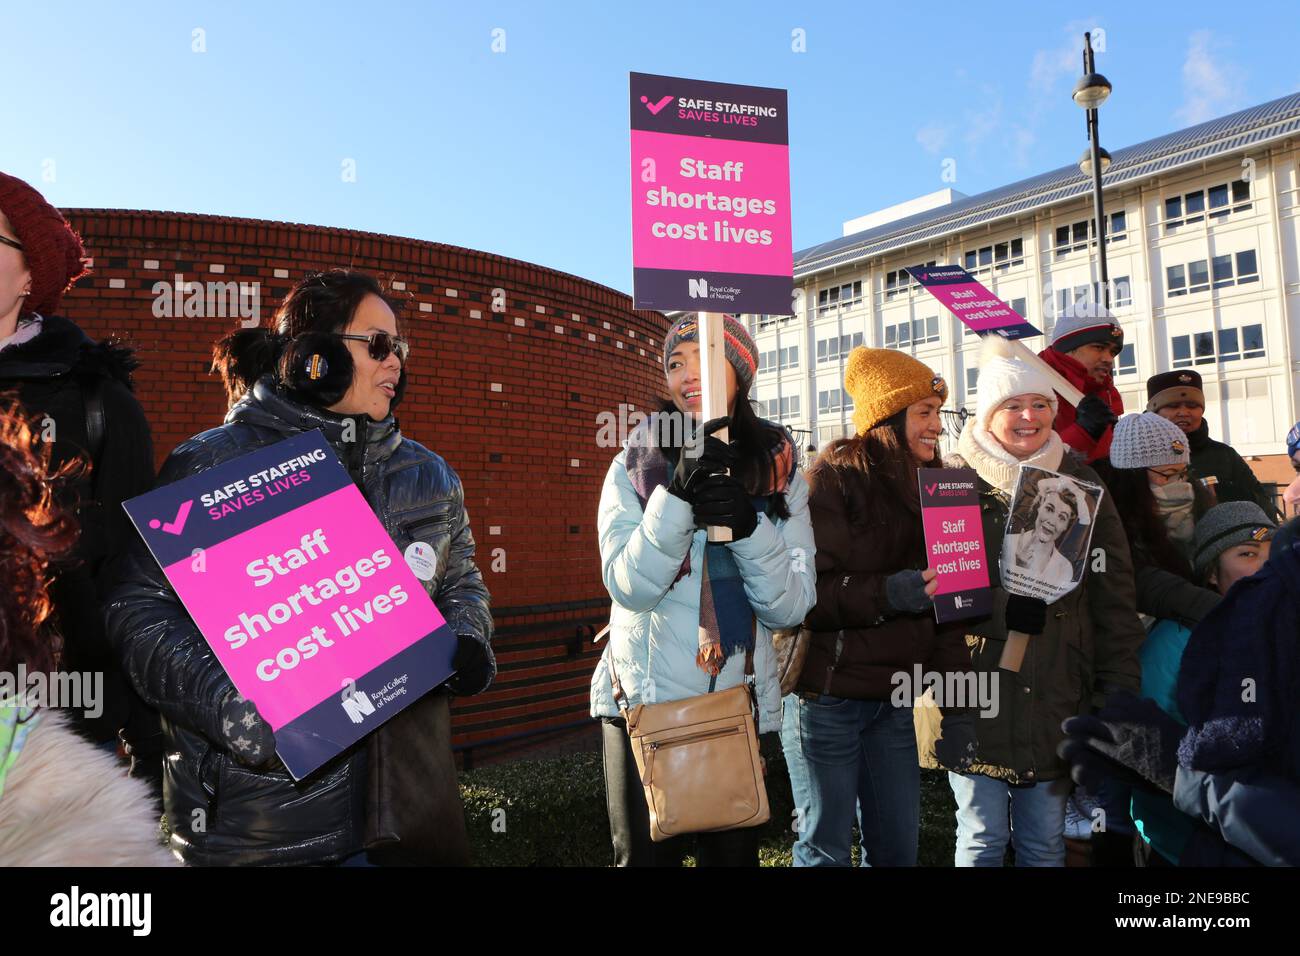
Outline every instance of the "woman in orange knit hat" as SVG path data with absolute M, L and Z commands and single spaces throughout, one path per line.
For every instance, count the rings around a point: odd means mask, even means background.
M 942 430 L 940 409 L 948 394 L 945 382 L 925 365 L 900 351 L 859 347 L 850 354 L 844 386 L 853 398 L 856 435 L 830 444 L 809 473 L 811 519 L 816 542 L 817 602 L 805 621 L 813 636 L 795 691 L 784 700 L 782 738 L 795 794 L 799 836 L 794 848 L 794 865 L 850 865 L 851 831 L 856 814 L 861 834 L 861 861 L 872 866 L 916 865 L 919 823 L 919 772 L 910 693 L 898 707 L 895 674 L 911 675 L 916 664 L 924 671 L 968 672 L 971 665 L 960 630 L 936 629 L 931 601 L 938 584 L 926 563 L 917 469 L 941 465 L 937 442 Z M 944 709 L 942 746 L 955 765 L 974 752 L 973 719 L 964 710 Z

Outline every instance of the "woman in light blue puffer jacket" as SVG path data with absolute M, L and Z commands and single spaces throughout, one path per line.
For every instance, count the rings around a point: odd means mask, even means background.
M 701 410 L 698 340 L 694 314 L 678 320 L 665 339 L 664 356 L 670 404 L 639 427 L 610 466 L 601 497 L 598 519 L 603 578 L 613 602 L 608 645 L 591 683 L 591 716 L 602 719 L 608 808 L 616 865 L 679 865 L 690 848 L 690 836 L 652 843 L 648 812 L 625 727 L 612 693 L 610 657 L 630 706 L 679 700 L 741 684 L 748 652 L 752 649 L 762 733 L 780 729 L 781 703 L 770 631 L 800 624 L 815 601 L 815 550 L 808 509 L 808 488 L 795 463 L 794 445 L 785 429 L 755 417 L 747 398 L 756 368 L 756 349 L 744 327 L 728 316 L 725 331 L 730 418 L 705 423 L 703 446 L 683 456 L 680 441 L 665 440 L 673 424 L 693 423 Z M 757 865 L 757 837 L 754 828 L 693 835 L 698 865 Z M 732 543 L 707 545 L 706 525 L 725 525 L 733 530 Z M 730 427 L 730 445 L 711 436 L 723 423 Z

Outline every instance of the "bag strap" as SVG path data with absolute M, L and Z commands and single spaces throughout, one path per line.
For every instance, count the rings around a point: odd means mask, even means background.
M 626 714 L 628 707 L 628 701 L 615 667 L 613 655 L 609 654 L 608 660 L 611 684 L 614 701 L 621 714 Z M 758 623 L 755 618 L 754 627 L 755 631 L 754 644 L 746 651 L 744 676 L 752 691 L 755 680 L 755 674 L 753 661 L 754 655 L 754 648 L 757 642 L 757 629 Z M 716 685 L 717 675 L 711 675 L 708 693 L 713 693 Z M 612 638 L 606 647 L 606 653 L 612 650 Z M 609 631 L 612 627 L 612 622 L 604 629 Z

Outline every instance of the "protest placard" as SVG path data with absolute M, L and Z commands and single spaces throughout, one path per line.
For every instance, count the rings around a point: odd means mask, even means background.
M 123 506 L 239 693 L 253 701 L 276 735 L 276 752 L 295 779 L 305 776 L 447 679 L 456 642 L 431 598 L 320 432 L 310 431 L 270 445 L 125 502 Z M 436 553 L 428 546 L 412 555 L 424 580 Z
M 1078 586 L 1086 572 L 1091 538 L 1104 489 L 1100 485 L 1038 467 L 1022 464 L 1012 497 L 1000 559 L 1000 574 L 1003 587 L 1010 593 L 1055 602 Z M 1027 641 L 1026 635 L 1010 632 L 1000 667 L 1018 671 Z
M 986 615 L 990 612 L 991 600 L 989 561 L 985 546 L 978 494 L 978 479 L 974 469 L 919 469 L 919 478 L 922 516 L 929 570 L 937 571 L 938 588 L 933 597 L 936 619 L 938 623 Z
M 1057 392 L 1072 405 L 1077 406 L 1083 400 L 1083 393 L 1023 343 L 1020 339 L 1042 335 L 1039 330 L 971 276 L 964 268 L 955 265 L 910 267 L 906 270 L 914 280 L 942 304 L 968 328 L 980 335 L 995 334 L 1009 340 L 1012 349 L 1019 358 L 1049 378 Z
M 787 100 L 786 90 L 632 73 L 630 79 L 634 307 L 638 308 L 789 315 L 793 312 L 793 266 L 789 175 Z

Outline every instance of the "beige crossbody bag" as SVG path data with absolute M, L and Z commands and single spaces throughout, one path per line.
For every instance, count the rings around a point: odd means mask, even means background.
M 770 816 L 757 730 L 757 701 L 754 683 L 753 650 L 746 653 L 745 681 L 738 687 L 671 702 L 638 705 L 630 710 L 610 653 L 608 660 L 614 699 L 625 722 L 648 805 L 652 841 L 661 842 L 682 834 L 744 828 L 764 824 Z

